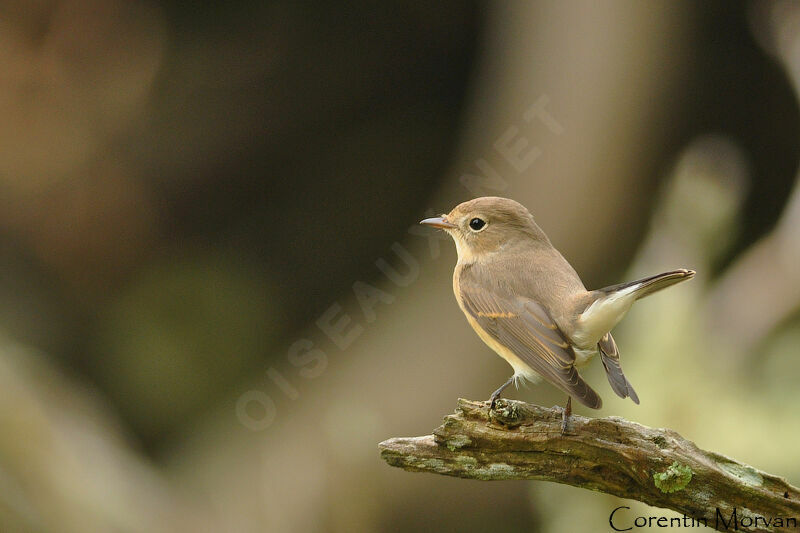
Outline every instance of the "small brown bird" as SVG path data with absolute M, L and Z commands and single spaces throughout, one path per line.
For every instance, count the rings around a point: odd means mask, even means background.
M 453 278 L 453 288 L 458 304 L 481 339 L 512 366 L 514 374 L 490 396 L 490 409 L 507 386 L 520 378 L 535 382 L 542 377 L 569 395 L 561 421 L 565 432 L 573 397 L 590 408 L 599 409 L 602 404 L 601 398 L 581 377 L 577 370 L 599 354 L 612 389 L 621 398 L 629 397 L 638 404 L 638 396 L 622 371 L 617 346 L 610 332 L 637 300 L 694 276 L 695 271 L 682 269 L 592 291 L 587 290 L 575 270 L 553 246 L 527 209 L 516 201 L 498 197 L 481 197 L 462 203 L 445 216 L 426 219 L 419 223 L 445 230 L 455 240 L 458 256 Z

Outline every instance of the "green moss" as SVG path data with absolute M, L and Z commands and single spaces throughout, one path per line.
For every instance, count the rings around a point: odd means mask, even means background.
M 450 451 L 454 451 L 468 445 L 473 444 L 470 438 L 465 435 L 460 434 L 449 438 L 446 442 L 446 446 Z
M 515 404 L 506 404 L 505 408 L 502 411 L 503 417 L 514 420 L 519 418 L 518 406 Z
M 685 488 L 692 478 L 692 471 L 690 467 L 680 464 L 676 461 L 663 472 L 653 474 L 654 482 L 658 489 L 665 493 L 671 493 L 679 491 Z
M 475 479 L 486 480 L 513 479 L 516 472 L 515 468 L 505 463 L 491 463 L 491 464 L 475 469 L 471 472 Z
M 462 466 L 466 468 L 471 468 L 477 466 L 478 462 L 474 457 L 466 456 L 455 456 L 455 462 Z
M 448 429 L 454 429 L 458 427 L 460 423 L 459 422 L 454 416 L 450 415 L 449 415 L 445 417 L 444 416 L 443 424 L 443 428 Z
M 435 458 L 421 458 L 414 461 L 415 465 L 429 471 L 434 471 L 439 472 L 445 470 L 445 464 L 443 460 Z

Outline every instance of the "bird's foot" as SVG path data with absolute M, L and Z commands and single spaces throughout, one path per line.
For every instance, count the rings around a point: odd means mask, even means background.
M 495 409 L 496 403 L 500 396 L 503 390 L 511 384 L 514 380 L 513 374 L 507 381 L 491 394 L 489 401 L 489 412 Z
M 489 400 L 489 409 L 490 411 L 495 409 L 497 400 L 500 398 L 500 394 L 498 392 L 500 391 L 496 391 L 496 393 L 492 394 L 492 395 Z

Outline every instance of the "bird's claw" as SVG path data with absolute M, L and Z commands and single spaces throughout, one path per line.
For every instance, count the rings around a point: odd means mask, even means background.
M 489 412 L 494 410 L 496 403 L 500 396 L 503 390 L 508 386 L 514 381 L 514 375 L 512 375 L 503 385 L 493 392 L 490 398 Z
M 495 409 L 497 400 L 498 400 L 499 396 L 494 396 L 490 397 L 489 404 L 489 411 L 491 411 Z

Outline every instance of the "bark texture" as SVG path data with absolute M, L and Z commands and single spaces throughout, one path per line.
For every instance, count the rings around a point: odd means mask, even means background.
M 488 403 L 459 399 L 456 412 L 445 417 L 443 424 L 427 436 L 389 439 L 379 444 L 382 458 L 391 465 L 411 471 L 430 472 L 469 479 L 492 480 L 526 479 L 558 482 L 640 501 L 653 506 L 671 509 L 690 517 L 706 519 L 709 526 L 721 530 L 734 530 L 733 518 L 740 531 L 797 531 L 800 524 L 800 490 L 782 478 L 763 472 L 719 454 L 701 449 L 672 430 L 651 428 L 616 417 L 595 419 L 574 415 L 570 417 L 567 434 L 561 435 L 561 408 L 548 409 L 518 401 L 501 399 L 490 413 Z

